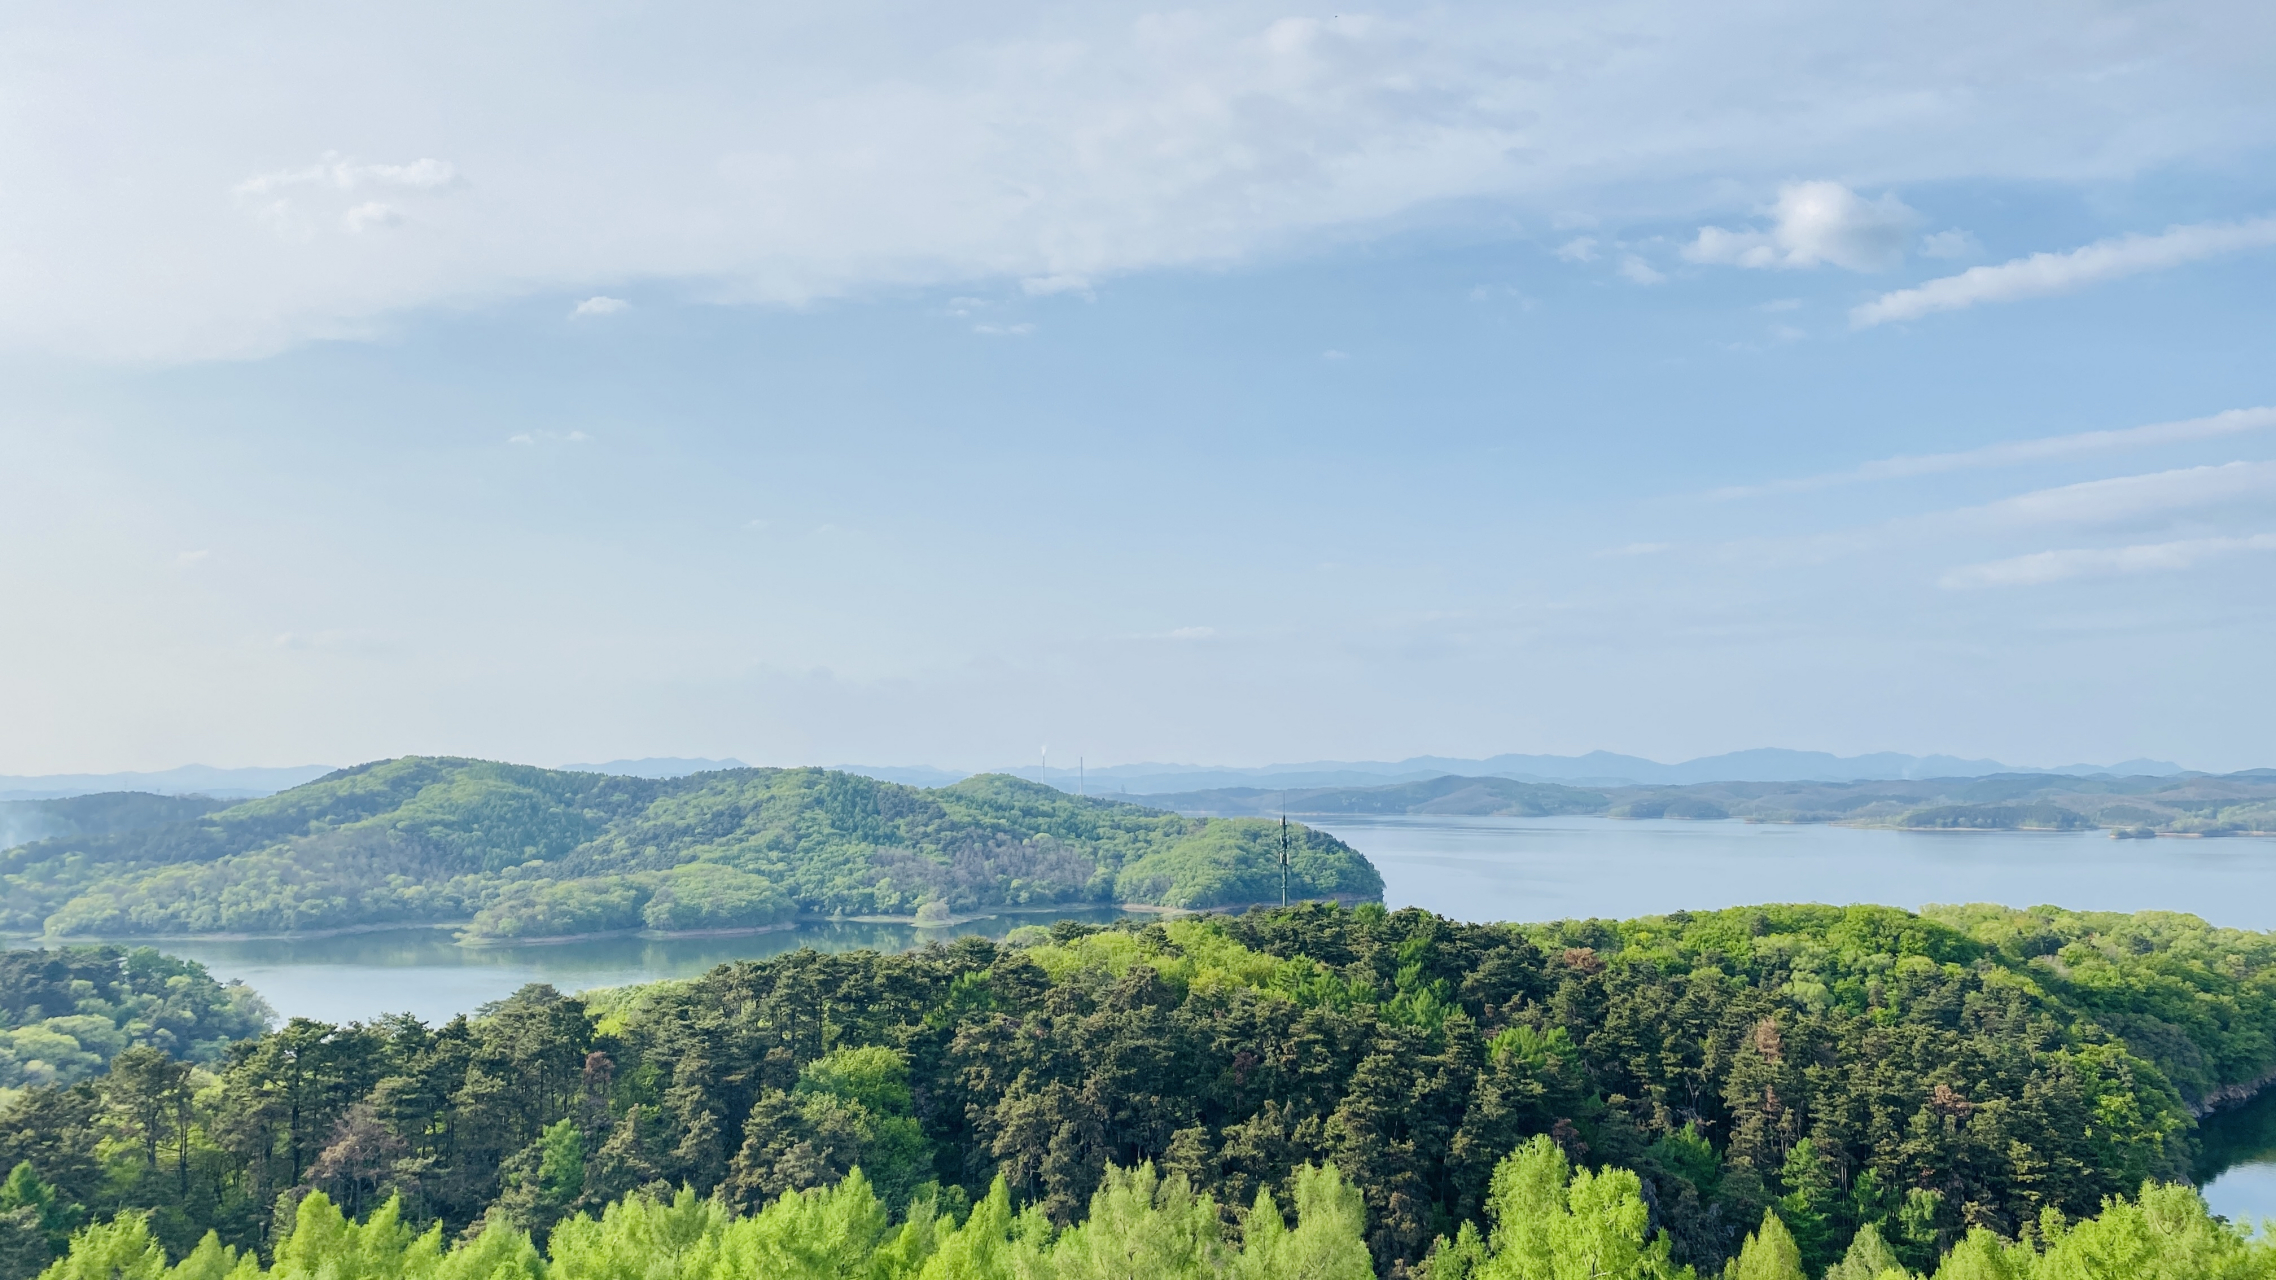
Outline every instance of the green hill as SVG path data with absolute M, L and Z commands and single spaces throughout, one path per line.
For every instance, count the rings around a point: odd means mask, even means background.
M 804 915 L 880 914 L 1122 902 L 1193 908 L 1279 900 L 1278 829 L 1268 821 L 1190 818 L 988 774 L 932 791 L 817 769 L 736 769 L 672 779 L 629 778 L 452 758 L 407 757 L 347 769 L 276 795 L 153 827 L 53 838 L 0 853 L 0 929 L 67 937 L 263 933 L 474 919 L 475 938 L 559 936 L 638 928 L 679 931 L 760 927 Z M 1382 881 L 1363 856 L 1328 835 L 1296 827 L 1290 892 L 1297 898 L 1374 899 Z

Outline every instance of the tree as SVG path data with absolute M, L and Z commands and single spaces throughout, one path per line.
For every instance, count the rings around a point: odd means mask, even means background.
M 1725 1270 L 1725 1280 L 1807 1280 L 1801 1253 L 1793 1236 L 1774 1211 L 1765 1213 L 1760 1230 L 1748 1236 L 1739 1254 Z

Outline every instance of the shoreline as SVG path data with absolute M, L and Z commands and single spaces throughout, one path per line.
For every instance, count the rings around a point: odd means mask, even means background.
M 700 930 L 669 931 L 633 928 L 564 935 L 454 940 L 454 945 L 475 949 L 521 946 L 555 946 L 632 937 L 657 941 L 750 936 L 795 930 L 806 926 L 851 923 L 898 925 L 927 931 L 1005 916 L 1046 915 L 1062 912 L 1110 910 L 1175 918 L 1211 912 L 1236 913 L 1258 907 L 1279 906 L 1277 902 L 1248 902 L 1193 909 L 1144 903 L 1065 903 L 1036 906 L 1007 906 L 920 924 L 914 915 L 874 915 L 840 916 L 801 914 L 794 919 L 769 925 Z M 42 934 L 0 934 L 8 944 L 36 947 L 114 946 L 127 947 L 224 942 L 309 941 L 364 934 L 401 931 L 464 930 L 474 923 L 469 919 L 435 922 L 385 922 L 276 933 L 229 932 L 156 935 L 74 935 L 60 938 Z M 1346 905 L 1377 899 L 1351 895 L 1335 895 L 1302 901 L 1337 901 Z

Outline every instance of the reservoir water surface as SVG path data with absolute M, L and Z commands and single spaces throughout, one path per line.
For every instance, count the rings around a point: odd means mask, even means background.
M 2219 926 L 2276 930 L 2276 838 L 2113 840 L 2103 833 L 1925 832 L 1729 822 L 1629 821 L 1596 818 L 1340 817 L 1308 820 L 1368 854 L 1383 875 L 1389 906 L 1416 906 L 1469 921 L 1618 917 L 1769 902 L 1874 902 L 1899 906 L 1980 901 L 2118 911 L 2161 909 L 2193 913 Z M 992 936 L 1059 917 L 1016 913 L 939 929 L 837 922 L 744 937 L 651 941 L 620 937 L 557 947 L 462 948 L 444 930 L 405 930 L 305 940 L 167 943 L 166 950 L 203 961 L 218 977 L 245 979 L 283 1013 L 339 1021 L 404 1010 L 436 1022 L 539 981 L 572 990 L 696 974 L 727 960 L 762 957 L 801 947 L 899 949 L 970 933 Z M 2276 1215 L 2276 1094 L 2216 1121 L 2223 1136 L 2208 1142 L 2208 1197 L 2216 1211 L 2244 1220 Z M 1117 910 L 1064 912 L 1094 922 L 1119 918 Z

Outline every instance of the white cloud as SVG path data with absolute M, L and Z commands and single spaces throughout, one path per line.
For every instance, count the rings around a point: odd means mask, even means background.
M 1349 354 L 1339 349 L 1328 349 L 1321 352 L 1320 359 L 1327 362 L 1338 362 L 1350 360 Z
M 1922 256 L 1937 259 L 1955 259 L 1979 256 L 1983 247 L 1971 233 L 1960 229 L 1948 229 L 1923 237 L 1919 251 Z
M 1208 626 L 1189 626 L 1174 629 L 1167 633 L 1167 638 L 1178 640 L 1192 640 L 1213 638 L 1216 634 L 1216 629 Z
M 974 333 L 986 336 L 1028 336 L 1034 332 L 1035 325 L 1023 322 L 1010 324 L 982 324 L 973 326 Z
M 573 308 L 570 314 L 571 318 L 607 316 L 625 310 L 631 305 L 626 300 L 605 296 L 593 296 L 578 302 Z
M 1637 542 L 1618 547 L 1601 550 L 1595 553 L 1597 557 L 1632 557 L 1654 555 L 1664 553 L 1672 549 L 1675 544 L 1664 542 Z
M 1954 513 L 1957 518 L 2010 526 L 2061 523 L 2100 523 L 2210 505 L 2276 493 L 2276 462 L 2237 462 L 2118 477 L 2035 491 Z
M 1555 256 L 1564 261 L 1583 263 L 1593 261 L 1598 256 L 1597 249 L 1598 241 L 1592 236 L 1581 236 L 1566 242 L 1555 251 Z
M 1899 262 L 1919 216 L 1892 194 L 1870 202 L 1836 181 L 1786 183 L 1769 212 L 1773 225 L 1767 230 L 1730 231 L 1719 227 L 1703 227 L 1682 253 L 1689 261 L 1755 268 L 1808 268 L 1828 263 L 1858 271 L 1887 269 Z
M 1086 276 L 1074 274 L 1061 274 L 1026 278 L 1021 281 L 1022 292 L 1030 296 L 1047 296 L 1062 293 L 1078 293 L 1088 295 L 1091 291 L 1091 283 Z
M 568 443 L 585 442 L 591 438 L 580 430 L 573 430 L 566 433 L 555 432 L 548 430 L 537 430 L 530 432 L 517 433 L 507 438 L 507 443 L 533 446 L 541 443 L 564 442 Z
M 210 551 L 202 548 L 197 550 L 185 550 L 178 553 L 176 558 L 177 564 L 185 566 L 195 564 L 205 560 L 210 557 Z
M 2104 240 L 2064 253 L 2043 252 L 1997 265 L 1975 267 L 1965 272 L 1886 294 L 1851 311 L 1851 323 L 1858 328 L 1914 319 L 1936 312 L 1964 309 L 1980 303 L 2012 301 L 2064 292 L 2097 282 L 2175 266 L 2241 250 L 2276 245 L 2276 216 L 2240 222 L 2176 227 L 2156 236 L 2131 235 Z
M 1898 456 L 1869 462 L 1851 470 L 1719 490 L 1710 495 L 1721 500 L 1806 491 L 1871 480 L 1895 479 L 2030 462 L 2108 451 L 2204 440 L 2276 427 L 2276 406 L 2228 410 L 2205 417 L 2128 428 L 2043 437 L 1933 455 Z
M 1652 267 L 1638 255 L 1628 254 L 1623 259 L 1618 269 L 1618 273 L 1621 277 L 1639 285 L 1654 285 L 1664 282 L 1667 277 L 1661 272 Z
M 2276 533 L 2239 537 L 2215 537 L 2106 548 L 2052 550 L 1956 568 L 1943 575 L 1938 584 L 1949 589 L 2037 585 L 2068 579 L 2092 576 L 2112 576 L 2188 569 L 2206 559 L 2248 550 L 2276 550 Z
M 1905 187 L 1948 180 L 2095 181 L 2255 156 L 2276 144 L 2276 31 L 2239 0 L 2148 0 L 2081 22 L 2031 22 L 2002 7 L 1927 0 L 1863 24 L 1847 10 L 1786 0 L 1719 9 L 1652 0 L 1507 6 L 1394 4 L 1366 17 L 1298 18 L 1259 0 L 1180 8 L 1127 0 L 1076 8 L 1010 0 L 958 12 L 903 0 L 835 10 L 699 3 L 630 28 L 612 6 L 566 0 L 535 25 L 495 8 L 413 0 L 369 10 L 311 9 L 283 23 L 260 9 L 191 0 L 122 27 L 97 6 L 43 5 L 0 8 L 0 82 L 13 105 L 0 167 L 0 345 L 133 361 L 257 355 L 314 338 L 368 334 L 393 313 L 654 280 L 686 282 L 703 301 L 784 304 L 872 289 L 1041 280 L 1235 264 L 1489 204 L 1542 223 L 1581 226 L 1606 207 L 1636 218 L 1694 218 L 1704 190 L 1765 189 L 1799 172 Z M 1772 233 L 1779 261 L 1870 259 L 1872 239 L 1782 242 Z M 347 235 L 347 212 L 375 202 L 397 210 L 416 235 Z

